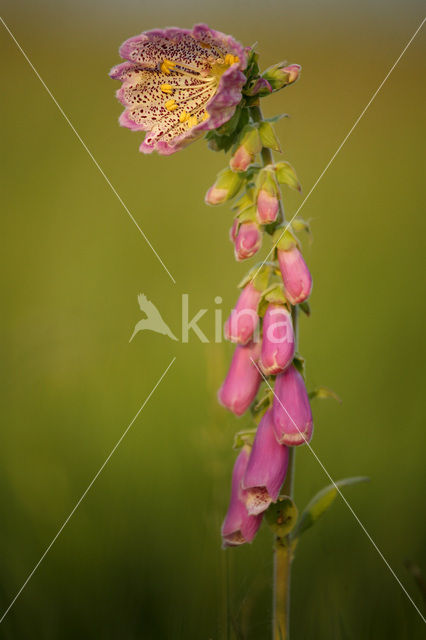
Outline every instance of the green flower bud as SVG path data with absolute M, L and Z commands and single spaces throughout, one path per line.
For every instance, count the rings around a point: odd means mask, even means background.
M 273 91 L 277 91 L 293 83 L 298 79 L 302 66 L 295 64 L 284 66 L 286 64 L 282 62 L 268 68 L 261 76 L 271 85 Z

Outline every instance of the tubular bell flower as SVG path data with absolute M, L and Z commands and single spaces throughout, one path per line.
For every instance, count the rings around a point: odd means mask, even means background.
M 235 462 L 232 477 L 231 499 L 225 519 L 222 526 L 223 547 L 236 546 L 249 542 L 253 540 L 260 526 L 262 519 L 262 515 L 253 516 L 248 514 L 245 504 L 245 492 L 242 488 L 241 484 L 247 465 L 250 453 L 250 448 L 246 445 L 242 449 Z
M 298 372 L 294 365 L 290 365 L 284 372 L 277 376 L 274 391 L 273 412 L 274 428 L 276 437 L 279 443 L 294 446 L 303 444 L 311 440 L 313 429 L 313 420 L 308 396 L 302 375 Z
M 265 170 L 259 174 L 257 200 L 257 210 L 256 214 L 258 223 L 264 225 L 274 222 L 277 218 L 279 207 L 279 190 L 274 175 L 271 171 Z
M 298 304 L 306 300 L 310 295 L 312 288 L 312 276 L 301 253 L 297 247 L 294 246 L 288 250 L 278 250 L 278 259 L 284 286 L 285 297 L 294 305 Z
M 240 416 L 246 411 L 256 396 L 261 380 L 261 376 L 256 365 L 252 362 L 257 362 L 260 350 L 260 343 L 250 343 L 246 346 L 238 345 L 235 349 L 231 364 L 227 375 L 218 393 L 218 398 L 220 403 L 237 415 Z
M 267 509 L 271 502 L 276 501 L 285 478 L 288 464 L 289 453 L 287 447 L 278 443 L 275 437 L 272 410 L 266 412 L 258 426 L 253 446 L 241 486 L 246 492 L 245 496 L 247 512 L 251 515 L 258 515 Z
M 265 375 L 275 375 L 285 370 L 288 365 L 292 362 L 295 350 L 295 344 L 293 326 L 290 312 L 283 305 L 273 304 L 269 304 L 266 311 L 263 322 L 263 332 L 260 365 Z
M 262 236 L 257 224 L 253 222 L 244 222 L 239 226 L 238 231 L 235 237 L 235 243 L 234 252 L 237 261 L 241 261 L 252 257 L 260 249 L 262 242 Z
M 202 23 L 190 30 L 175 28 L 148 31 L 127 40 L 120 48 L 120 55 L 127 61 L 116 66 L 109 72 L 112 78 L 122 81 L 122 86 L 117 93 L 117 97 L 126 108 L 120 117 L 120 124 L 135 131 L 147 131 L 146 136 L 139 150 L 148 154 L 155 150 L 161 154 L 168 155 L 179 150 L 208 131 L 219 127 L 230 119 L 242 97 L 241 90 L 247 79 L 242 72 L 246 66 L 246 56 L 243 47 L 230 36 L 211 29 Z
M 225 324 L 224 331 L 226 340 L 241 344 L 245 344 L 251 339 L 259 321 L 257 310 L 262 293 L 251 282 L 244 287 L 235 306 Z

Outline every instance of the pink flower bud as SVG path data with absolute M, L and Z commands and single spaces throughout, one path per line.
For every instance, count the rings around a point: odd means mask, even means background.
M 209 188 L 205 197 L 205 201 L 207 204 L 214 205 L 220 204 L 234 197 L 238 192 L 243 183 L 242 177 L 228 168 L 226 168 L 219 173 L 213 186 Z
M 230 161 L 230 166 L 233 171 L 243 172 L 247 170 L 247 169 L 254 160 L 254 155 L 249 152 L 244 145 L 240 145 L 237 150 L 232 157 Z
M 285 306 L 274 304 L 269 304 L 266 311 L 263 322 L 263 333 L 260 365 L 265 375 L 275 375 L 285 370 L 293 360 L 295 349 L 294 335 L 291 315 Z
M 303 378 L 293 364 L 284 371 L 284 372 L 277 376 L 274 391 L 273 411 L 274 429 L 276 437 L 279 443 L 294 446 L 309 442 L 312 436 L 313 426 L 313 420 L 308 396 Z
M 207 192 L 205 197 L 205 201 L 207 204 L 214 205 L 221 204 L 227 200 L 228 193 L 228 189 L 219 188 L 213 185 Z
M 252 222 L 247 222 L 240 225 L 235 242 L 235 256 L 238 261 L 250 258 L 258 251 L 261 246 L 262 238 L 260 231 L 256 223 Z
M 225 324 L 224 331 L 226 340 L 241 344 L 245 344 L 251 339 L 256 328 L 259 320 L 257 312 L 258 305 L 261 297 L 261 292 L 256 289 L 252 283 L 248 283 L 242 291 L 235 306 Z
M 277 196 L 263 189 L 260 189 L 257 200 L 257 219 L 260 224 L 267 224 L 271 223 L 275 221 L 277 217 L 279 205 Z
M 277 91 L 295 82 L 300 75 L 301 70 L 301 66 L 296 64 L 289 65 L 284 67 L 283 63 L 279 63 L 267 69 L 261 76 L 268 81 L 273 91 Z
M 285 297 L 294 305 L 305 301 L 310 295 L 312 288 L 312 278 L 309 270 L 305 262 L 301 253 L 294 245 L 290 250 L 278 250 L 278 259 L 284 286 Z
M 218 393 L 219 402 L 238 416 L 242 415 L 249 407 L 256 395 L 262 378 L 256 366 L 252 360 L 257 363 L 260 352 L 260 343 L 250 343 L 246 346 L 238 345 L 235 349 L 231 364 L 227 375 Z
M 233 471 L 232 478 L 231 497 L 227 513 L 222 526 L 222 530 L 223 546 L 237 546 L 249 542 L 253 540 L 261 524 L 262 519 L 262 515 L 253 516 L 248 514 L 245 504 L 245 493 L 241 486 L 242 479 L 246 469 L 249 456 L 249 447 L 245 446 L 241 451 L 236 460 Z
M 253 446 L 243 480 L 242 486 L 246 493 L 245 497 L 247 512 L 252 515 L 258 515 L 267 509 L 271 502 L 276 502 L 286 475 L 289 455 L 287 447 L 278 443 L 275 437 L 272 410 L 266 412 L 258 426 Z
M 283 68 L 282 71 L 287 73 L 289 74 L 288 83 L 290 84 L 296 81 L 298 78 L 300 74 L 301 70 L 301 66 L 297 64 L 293 64 Z

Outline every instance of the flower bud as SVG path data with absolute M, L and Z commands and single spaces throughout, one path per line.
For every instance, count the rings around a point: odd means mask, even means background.
M 249 127 L 246 131 L 242 138 L 239 146 L 231 158 L 230 163 L 230 167 L 233 171 L 240 172 L 246 171 L 250 165 L 254 162 L 256 154 L 261 152 L 262 144 L 259 135 L 258 127 Z
M 262 76 L 270 85 L 273 91 L 277 91 L 295 82 L 299 77 L 301 70 L 301 66 L 296 64 L 284 66 L 285 63 L 280 63 L 272 66 L 263 73 Z
M 244 445 L 235 462 L 232 476 L 231 497 L 227 513 L 223 523 L 221 532 L 223 540 L 223 546 L 237 546 L 249 542 L 253 540 L 261 524 L 262 519 L 262 515 L 253 516 L 248 514 L 245 504 L 245 493 L 241 486 L 242 479 L 246 470 L 249 457 L 250 448 Z
M 258 515 L 267 509 L 271 502 L 276 502 L 287 471 L 289 453 L 287 447 L 278 443 L 275 436 L 272 412 L 270 408 L 265 414 L 259 424 L 242 483 L 242 487 L 246 492 L 245 498 L 247 511 L 252 515 Z
M 229 169 L 223 169 L 218 175 L 215 183 L 207 192 L 205 198 L 206 204 L 215 205 L 220 204 L 234 197 L 238 192 L 242 184 L 242 179 L 238 174 Z
M 256 214 L 257 220 L 261 225 L 269 224 L 276 221 L 279 207 L 279 192 L 274 175 L 270 170 L 264 170 L 259 173 L 257 188 L 258 186 L 257 199 L 257 207 Z
M 264 225 L 269 224 L 276 221 L 277 216 L 279 207 L 278 198 L 276 195 L 268 193 L 268 191 L 262 188 L 258 193 L 257 202 L 257 219 L 259 223 Z
M 240 145 L 234 154 L 231 158 L 230 162 L 230 166 L 233 171 L 242 172 L 246 171 L 249 166 L 254 160 L 254 156 L 248 152 L 244 145 Z
M 251 339 L 256 328 L 259 320 L 257 312 L 258 305 L 262 294 L 250 281 L 242 291 L 235 306 L 225 324 L 224 330 L 225 338 L 230 341 L 241 344 L 245 344 Z
M 293 360 L 295 349 L 295 342 L 291 315 L 285 306 L 277 304 L 269 304 L 266 311 L 263 322 L 263 332 L 261 354 L 260 365 L 265 375 L 275 375 L 285 370 Z
M 312 288 L 312 278 L 309 270 L 300 251 L 296 246 L 292 246 L 289 250 L 282 250 L 278 249 L 278 259 L 284 286 L 285 297 L 294 305 L 305 301 L 310 295 Z
M 294 446 L 309 442 L 312 436 L 313 426 L 313 420 L 308 396 L 302 375 L 298 372 L 294 365 L 290 365 L 284 372 L 277 376 L 274 391 L 273 411 L 274 429 L 276 437 L 279 443 Z
M 240 225 L 235 242 L 235 256 L 238 261 L 242 261 L 251 257 L 261 248 L 262 238 L 261 233 L 257 224 L 253 222 L 245 222 Z
M 257 393 L 262 378 L 257 367 L 253 362 L 257 363 L 260 352 L 260 344 L 252 342 L 245 346 L 240 345 L 236 346 L 228 373 L 218 393 L 218 399 L 221 404 L 240 417 L 247 410 L 253 401 Z

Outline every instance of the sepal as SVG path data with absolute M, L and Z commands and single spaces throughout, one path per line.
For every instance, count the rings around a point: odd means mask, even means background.
M 311 313 L 311 308 L 309 302 L 306 300 L 298 305 L 300 309 L 304 312 L 307 317 L 310 317 Z
M 228 168 L 224 168 L 217 176 L 216 182 L 208 191 L 205 197 L 206 204 L 213 205 L 221 204 L 233 198 L 239 191 L 243 183 L 243 179 L 240 174 L 234 172 Z
M 246 445 L 252 447 L 256 433 L 256 428 L 252 429 L 238 431 L 234 436 L 233 449 L 236 450 L 241 448 Z
M 277 249 L 281 251 L 288 251 L 295 247 L 299 248 L 299 242 L 295 235 L 292 232 L 288 224 L 283 227 L 280 227 L 274 232 L 272 240 Z
M 300 218 L 296 218 L 292 220 L 292 226 L 293 230 L 297 233 L 306 232 L 311 240 L 312 238 L 312 234 L 311 227 L 309 221 L 306 221 Z
M 273 401 L 273 392 L 268 388 L 266 388 L 265 392 L 253 403 L 250 410 L 254 421 L 258 424 L 266 412 L 272 407 Z
M 277 152 L 281 152 L 280 144 L 273 127 L 271 123 L 267 121 L 260 122 L 258 130 L 261 142 L 263 147 L 269 148 Z
M 301 192 L 301 186 L 296 173 L 294 169 L 289 162 L 285 161 L 281 161 L 275 164 L 275 170 L 278 182 L 281 184 L 289 186 L 291 188 Z
M 276 503 L 270 505 L 265 513 L 265 520 L 276 536 L 283 538 L 289 534 L 294 528 L 296 524 L 298 516 L 298 510 L 293 500 L 288 496 L 280 495 Z
M 268 285 L 269 280 L 273 266 L 273 265 L 266 263 L 259 263 L 249 270 L 249 271 L 244 277 L 238 284 L 238 288 L 244 288 L 250 281 L 259 291 L 263 291 Z
M 312 391 L 308 394 L 310 401 L 317 398 L 322 399 L 333 399 L 340 404 L 342 403 L 342 399 L 332 390 L 328 388 L 323 386 L 319 386 Z

